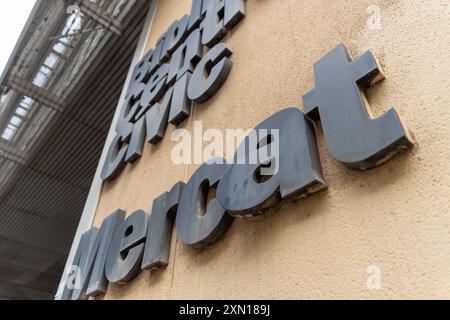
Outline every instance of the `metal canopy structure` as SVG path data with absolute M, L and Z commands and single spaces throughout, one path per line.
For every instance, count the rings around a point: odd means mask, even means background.
M 0 79 L 1 94 L 0 107 L 0 299 L 52 299 L 56 292 L 102 150 L 150 4 L 149 0 L 38 0 Z

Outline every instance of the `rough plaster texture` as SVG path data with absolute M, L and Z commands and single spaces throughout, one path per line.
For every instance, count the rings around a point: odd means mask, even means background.
M 251 128 L 282 108 L 295 105 L 302 109 L 301 96 L 314 87 L 313 63 L 342 41 L 355 56 L 370 49 L 377 55 L 385 69 L 387 79 L 367 93 L 375 115 L 380 115 L 395 106 L 417 138 L 418 145 L 414 150 L 401 155 L 379 168 L 368 172 L 352 172 L 329 157 L 322 133 L 317 134 L 324 174 L 330 189 L 300 202 L 287 204 L 276 213 L 258 222 L 236 220 L 226 235 L 215 245 L 203 251 L 191 249 L 179 242 L 174 231 L 170 264 L 166 269 L 154 272 L 143 271 L 133 282 L 125 286 L 111 285 L 105 299 L 228 299 L 397 298 L 450 298 L 450 148 L 448 144 L 450 133 L 450 25 L 450 3 L 446 0 L 321 1 L 279 0 L 247 0 L 247 18 L 226 39 L 227 44 L 234 52 L 232 73 L 220 92 L 206 104 L 195 106 L 193 115 L 181 127 L 192 129 L 194 120 L 203 122 L 205 128 Z M 116 181 L 105 185 L 95 220 L 96 226 L 115 209 L 122 208 L 130 213 L 137 209 L 151 210 L 153 199 L 169 189 L 179 180 L 187 181 L 197 166 L 177 166 L 171 163 L 171 150 L 177 144 L 169 139 L 174 127 L 169 127 L 166 137 L 158 147 L 147 145 L 143 158 L 136 164 L 128 167 Z M 148 43 L 149 49 L 173 21 L 190 11 L 190 0 L 162 0 Z M 382 9 L 382 30 L 370 30 L 366 25 L 368 5 L 374 3 Z M 371 265 L 378 265 L 382 272 L 382 290 L 368 290 L 366 269 Z

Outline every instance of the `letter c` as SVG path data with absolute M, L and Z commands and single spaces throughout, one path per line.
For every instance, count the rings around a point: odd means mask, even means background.
M 104 181 L 110 181 L 115 179 L 122 171 L 126 165 L 125 159 L 128 149 L 128 145 L 123 145 L 124 143 L 122 136 L 118 134 L 114 139 L 111 144 L 101 172 L 101 179 Z
M 228 229 L 234 219 L 225 210 L 216 199 L 212 199 L 207 207 L 208 199 L 211 189 L 216 189 L 220 180 L 230 167 L 230 164 L 221 164 L 217 161 L 213 164 L 203 164 L 191 178 L 185 187 L 181 197 L 176 220 L 176 224 L 179 237 L 184 244 L 197 248 L 204 248 L 216 242 Z M 221 163 L 226 163 L 223 159 Z

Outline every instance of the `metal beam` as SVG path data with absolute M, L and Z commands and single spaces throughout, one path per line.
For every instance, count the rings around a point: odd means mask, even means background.
M 0 158 L 6 159 L 8 161 L 21 165 L 26 165 L 26 160 L 16 155 L 11 153 L 6 150 L 0 148 Z
M 119 118 L 122 104 L 125 98 L 126 91 L 131 80 L 134 65 L 144 56 L 147 43 L 153 24 L 156 14 L 157 9 L 159 4 L 159 0 L 152 0 L 142 32 L 138 43 L 135 52 L 127 77 L 125 84 L 123 88 L 109 132 L 102 153 L 89 193 L 83 212 L 65 267 L 64 272 L 62 275 L 57 294 L 55 296 L 55 300 L 61 300 L 64 289 L 70 269 L 72 263 L 82 234 L 83 234 L 92 226 L 99 201 L 103 185 L 103 182 L 100 177 L 102 167 L 105 161 L 109 146 L 113 139 L 115 134 L 115 128 Z
M 17 76 L 10 75 L 8 79 L 7 86 L 20 94 L 31 98 L 37 102 L 42 104 L 56 111 L 61 112 L 63 111 L 61 98 L 51 93 L 47 90 L 37 86 L 30 82 Z
M 25 41 L 28 36 L 29 30 L 32 30 L 32 26 L 39 12 L 41 7 L 45 6 L 46 4 L 45 0 L 38 0 L 35 4 L 29 17 L 22 31 L 15 47 L 1 75 L 0 81 L 0 85 L 2 89 L 6 86 L 6 80 L 9 74 L 19 58 L 19 54 L 23 49 L 25 45 Z
M 119 36 L 123 35 L 122 34 L 122 30 L 121 23 L 112 17 L 105 11 L 88 0 L 77 0 L 73 1 L 74 5 L 78 6 L 81 12 L 88 17 L 112 32 Z

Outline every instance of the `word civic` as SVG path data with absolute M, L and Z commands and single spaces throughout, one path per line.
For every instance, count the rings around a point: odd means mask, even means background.
M 315 133 L 315 121 L 320 120 L 329 151 L 332 157 L 351 169 L 366 170 L 379 166 L 401 151 L 414 147 L 412 137 L 396 111 L 392 109 L 377 119 L 373 119 L 369 113 L 370 107 L 362 91 L 384 78 L 380 65 L 370 51 L 354 60 L 344 45 L 339 45 L 315 64 L 315 89 L 303 96 L 305 112 L 293 107 L 281 110 L 257 126 L 255 130 L 259 135 L 257 144 L 242 143 L 235 154 L 251 158 L 262 149 L 270 149 L 273 141 L 270 137 L 271 130 L 279 130 L 279 152 L 271 157 L 258 158 L 257 164 L 236 161 L 231 165 L 222 160 L 202 165 L 186 183 L 179 182 L 169 191 L 154 200 L 151 215 L 140 209 L 127 217 L 123 210 L 117 210 L 104 220 L 100 229 L 93 228 L 82 236 L 73 264 L 79 272 L 79 286 L 72 288 L 69 283 L 75 275 L 70 275 L 63 295 L 63 299 L 83 299 L 104 294 L 109 283 L 122 284 L 131 282 L 142 269 L 154 270 L 168 265 L 173 228 L 175 224 L 179 239 L 186 245 L 198 248 L 208 247 L 224 235 L 236 217 L 250 219 L 264 215 L 280 205 L 284 201 L 296 201 L 327 188 L 320 162 Z M 278 170 L 270 176 L 261 175 L 261 170 L 276 161 Z
M 145 140 L 155 145 L 162 140 L 169 123 L 178 126 L 190 115 L 193 102 L 203 103 L 213 97 L 222 86 L 230 73 L 233 65 L 230 59 L 232 52 L 221 40 L 245 17 L 245 0 L 193 0 L 191 13 L 174 22 L 158 41 L 154 49 L 149 51 L 135 67 L 116 128 L 116 136 L 111 144 L 101 175 L 102 180 L 109 181 L 115 179 L 122 171 L 127 164 L 132 164 L 142 156 Z M 205 54 L 204 46 L 210 49 Z

